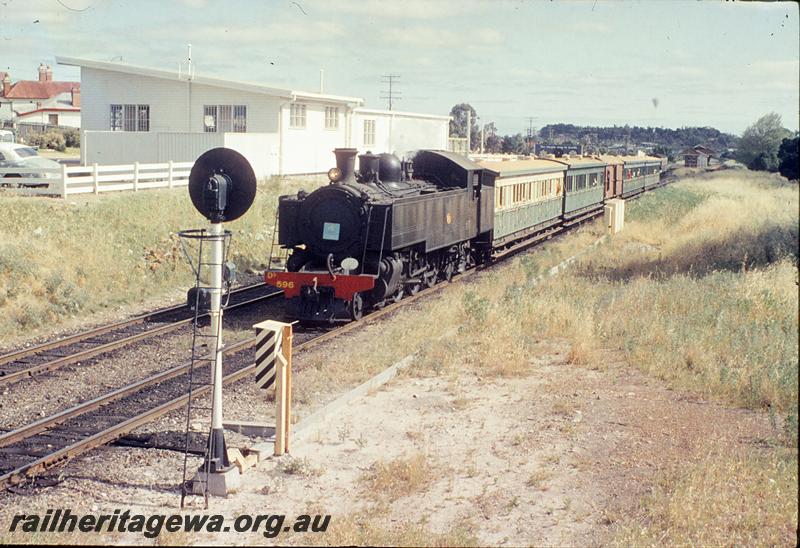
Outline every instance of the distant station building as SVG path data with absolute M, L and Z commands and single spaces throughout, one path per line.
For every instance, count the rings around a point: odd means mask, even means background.
M 680 155 L 684 157 L 684 163 L 685 167 L 694 167 L 705 168 L 710 164 L 712 159 L 718 159 L 718 154 L 713 150 L 707 147 L 701 145 L 697 145 L 693 147 L 685 150 Z
M 75 58 L 57 57 L 57 63 L 80 67 L 83 96 L 81 161 L 85 164 L 126 164 L 134 162 L 192 161 L 207 150 L 221 146 L 235 149 L 247 157 L 259 177 L 275 175 L 324 173 L 334 165 L 333 148 L 356 147 L 360 152 L 393 152 L 401 156 L 419 148 L 447 149 L 450 117 L 446 115 L 424 114 L 364 108 L 362 98 L 278 88 L 255 83 L 234 81 L 196 75 L 189 69 L 166 70 Z
M 0 80 L 2 84 L 0 91 L 0 122 L 4 125 L 13 125 L 19 123 L 27 123 L 80 128 L 81 82 L 53 81 L 53 69 L 48 65 L 40 64 L 38 68 L 38 79 L 13 82 L 10 73 L 0 71 Z

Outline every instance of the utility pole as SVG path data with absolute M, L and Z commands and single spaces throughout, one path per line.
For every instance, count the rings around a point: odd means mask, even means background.
M 534 133 L 533 124 L 534 117 L 528 117 L 529 126 L 528 126 L 526 143 L 527 145 L 527 150 L 529 154 L 533 148 L 533 137 Z
M 467 141 L 466 145 L 467 153 L 468 155 L 471 151 L 471 110 L 467 110 L 467 124 L 466 135 Z
M 392 111 L 394 101 L 401 99 L 401 92 L 396 91 L 394 88 L 394 84 L 400 79 L 400 75 L 390 74 L 381 76 L 381 82 L 388 85 L 388 90 L 381 90 L 382 95 L 380 99 L 388 99 L 388 109 Z
M 484 154 L 484 142 L 485 126 L 486 125 L 481 122 L 480 129 L 481 129 L 480 140 L 480 154 Z M 479 120 L 480 122 L 480 117 Z

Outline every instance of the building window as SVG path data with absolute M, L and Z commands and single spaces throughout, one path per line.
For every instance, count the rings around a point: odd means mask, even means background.
M 204 132 L 246 132 L 246 106 L 242 105 L 205 105 L 203 118 Z
M 125 104 L 127 105 L 112 104 L 110 107 L 110 129 L 113 131 L 149 131 L 149 105 L 143 105 Z
M 339 109 L 336 107 L 325 107 L 325 129 L 338 129 L 339 125 Z
M 375 143 L 375 120 L 364 120 L 364 134 L 363 138 L 365 146 L 374 145 Z
M 137 112 L 137 131 L 149 131 L 149 105 L 138 105 Z
M 247 110 L 245 105 L 235 105 L 233 111 L 233 126 L 232 128 L 233 132 L 239 132 L 243 133 L 246 132 L 246 118 Z
M 303 104 L 292 103 L 290 113 L 290 128 L 306 128 L 306 114 L 307 106 Z
M 217 132 L 217 109 L 216 105 L 205 105 L 204 108 L 204 117 L 203 121 L 204 127 L 204 132 Z
M 115 105 L 111 104 L 110 107 L 110 129 L 113 131 L 122 131 L 122 105 Z

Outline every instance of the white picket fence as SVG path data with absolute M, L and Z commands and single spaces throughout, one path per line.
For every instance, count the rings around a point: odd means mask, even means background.
M 59 168 L 0 168 L 0 187 L 5 187 L 17 193 L 58 196 L 65 198 L 69 195 L 87 193 L 98 194 L 102 192 L 130 190 L 134 191 L 157 188 L 170 188 L 187 185 L 193 162 L 170 162 L 165 163 L 108 165 L 70 166 L 63 165 Z

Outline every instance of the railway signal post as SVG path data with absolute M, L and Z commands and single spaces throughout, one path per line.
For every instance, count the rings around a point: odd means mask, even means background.
M 231 234 L 223 229 L 223 223 L 237 219 L 247 211 L 254 201 L 256 190 L 256 179 L 250 163 L 238 152 L 224 148 L 216 148 L 206 152 L 197 159 L 190 173 L 189 192 L 194 206 L 210 223 L 208 229 L 181 232 L 181 237 L 199 239 L 199 255 L 196 272 L 197 286 L 193 295 L 190 291 L 190 305 L 195 305 L 195 342 L 197 338 L 197 316 L 207 303 L 211 323 L 208 348 L 210 353 L 206 359 L 198 357 L 193 343 L 192 369 L 189 375 L 189 406 L 187 412 L 187 433 L 181 506 L 188 492 L 203 495 L 207 504 L 208 494 L 224 496 L 238 486 L 239 470 L 229 462 L 224 435 L 222 405 L 223 355 L 222 326 L 222 304 L 223 270 L 225 266 L 226 244 Z M 192 411 L 194 363 L 209 360 L 212 399 L 210 429 L 203 462 L 191 481 L 187 481 L 187 462 L 189 454 L 189 422 Z M 201 287 L 203 266 L 208 274 L 209 284 Z M 203 245 L 209 246 L 204 258 Z

